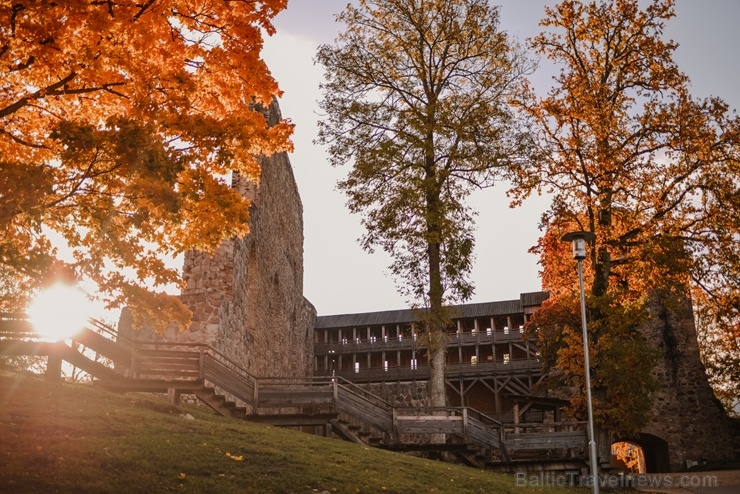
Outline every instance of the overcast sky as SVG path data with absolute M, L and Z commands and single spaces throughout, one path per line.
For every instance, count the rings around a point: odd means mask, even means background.
M 319 115 L 317 102 L 321 97 L 318 86 L 322 76 L 322 67 L 312 64 L 318 44 L 332 43 L 342 27 L 333 19 L 347 5 L 347 0 L 289 0 L 288 7 L 274 20 L 278 33 L 266 41 L 264 57 L 284 92 L 280 103 L 283 117 L 291 119 L 296 126 L 294 138 L 295 152 L 290 156 L 304 208 L 304 294 L 316 307 L 319 315 L 387 310 L 406 307 L 405 300 L 397 293 L 394 281 L 387 272 L 390 259 L 381 252 L 370 254 L 363 251 L 356 240 L 363 234 L 359 217 L 347 212 L 344 196 L 335 190 L 335 183 L 346 173 L 346 169 L 334 169 L 329 165 L 324 148 L 313 144 Z M 476 260 L 472 275 L 477 290 L 471 302 L 517 299 L 522 292 L 538 291 L 541 287 L 536 256 L 527 253 L 541 235 L 538 229 L 539 217 L 548 205 L 545 198 L 529 199 L 522 208 L 509 209 L 503 186 L 476 193 L 469 202 L 477 211 Z M 740 96 L 737 89 L 740 81 L 740 0 L 676 0 L 677 16 L 667 23 L 666 36 L 680 43 L 675 59 L 681 70 L 691 78 L 695 97 L 719 96 L 736 109 L 740 107 Z M 556 5 L 554 1 L 532 0 L 491 0 L 492 4 L 501 6 L 501 28 L 522 41 L 537 34 L 545 5 Z M 550 73 L 544 70 L 530 78 L 537 89 L 544 94 L 550 85 Z

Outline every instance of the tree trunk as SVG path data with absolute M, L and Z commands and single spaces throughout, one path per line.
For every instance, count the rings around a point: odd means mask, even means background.
M 429 332 L 428 345 L 430 372 L 429 388 L 430 392 L 430 405 L 434 407 L 443 407 L 447 406 L 445 383 L 446 350 L 445 343 L 446 319 L 443 304 L 443 288 L 441 270 L 442 257 L 440 239 L 442 238 L 441 225 L 442 210 L 441 191 L 437 183 L 436 171 L 433 158 L 427 158 L 427 194 L 426 198 L 427 216 L 427 236 L 428 242 L 427 249 L 429 272 L 429 310 L 427 323 Z
M 430 307 L 427 321 L 429 333 L 428 344 L 430 371 L 429 385 L 430 401 L 430 407 L 447 407 L 447 401 L 445 380 L 446 348 L 445 344 L 446 320 L 443 304 L 443 293 L 441 273 L 441 247 L 439 243 L 430 243 L 428 246 L 430 291 L 429 289 Z M 434 444 L 444 444 L 447 438 L 445 434 L 433 434 L 430 438 L 430 442 Z

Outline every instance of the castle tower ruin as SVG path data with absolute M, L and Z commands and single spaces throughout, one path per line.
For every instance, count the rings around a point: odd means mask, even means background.
M 250 216 L 250 233 L 242 238 L 226 240 L 212 256 L 198 251 L 189 251 L 184 255 L 183 277 L 187 285 L 180 296 L 193 313 L 191 326 L 181 333 L 170 327 L 163 335 L 138 330 L 136 338 L 172 342 L 203 343 L 212 346 L 256 376 L 307 376 L 312 375 L 313 332 L 316 310 L 303 296 L 303 221 L 302 204 L 287 153 L 277 153 L 273 156 L 260 158 L 261 173 L 259 183 L 255 184 L 235 174 L 232 180 L 233 186 L 252 201 Z M 275 101 L 264 113 L 271 126 L 282 120 L 278 105 Z M 126 331 L 126 318 L 123 314 L 118 327 Z
M 674 295 L 656 295 L 650 309 L 653 317 L 641 330 L 647 341 L 652 343 L 662 353 L 653 372 L 659 384 L 659 389 L 654 393 L 650 422 L 634 441 L 642 447 L 648 464 L 648 471 L 682 471 L 705 461 L 712 462 L 732 461 L 734 454 L 730 422 L 722 406 L 710 387 L 703 364 L 700 359 L 696 330 L 690 298 L 677 299 Z

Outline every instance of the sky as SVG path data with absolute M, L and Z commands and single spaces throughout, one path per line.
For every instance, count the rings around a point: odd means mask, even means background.
M 265 40 L 263 56 L 284 93 L 280 101 L 282 115 L 295 123 L 294 150 L 290 157 L 304 209 L 304 294 L 321 315 L 389 310 L 407 307 L 407 301 L 398 294 L 395 281 L 388 272 L 390 258 L 382 252 L 366 253 L 357 241 L 364 233 L 359 216 L 350 214 L 345 206 L 346 198 L 334 187 L 349 169 L 330 167 L 325 147 L 314 144 L 320 112 L 318 102 L 322 97 L 318 87 L 322 79 L 322 67 L 312 63 L 319 44 L 332 44 L 343 27 L 334 17 L 345 8 L 348 0 L 289 0 L 287 9 L 274 18 L 277 34 Z M 475 193 L 468 202 L 478 213 L 476 220 L 476 258 L 471 278 L 477 289 L 470 303 L 518 299 L 520 293 L 541 290 L 537 257 L 528 252 L 540 236 L 539 218 L 549 205 L 546 197 L 533 197 L 518 208 L 510 210 L 503 185 Z M 692 80 L 692 93 L 699 98 L 718 96 L 735 109 L 740 108 L 740 30 L 735 26 L 740 18 L 740 0 L 676 0 L 676 16 L 666 24 L 665 37 L 680 43 L 673 57 L 680 69 Z M 521 42 L 539 33 L 545 5 L 553 6 L 558 2 L 539 0 L 491 0 L 491 4 L 500 6 L 501 29 Z M 544 66 L 529 78 L 536 90 L 544 95 L 551 84 L 552 70 Z

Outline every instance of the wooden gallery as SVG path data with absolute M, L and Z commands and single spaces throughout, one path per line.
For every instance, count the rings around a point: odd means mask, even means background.
M 544 410 L 557 410 L 552 404 L 532 399 L 545 393 L 532 390 L 541 378 L 541 364 L 538 359 L 536 341 L 524 336 L 524 324 L 547 296 L 544 292 L 524 293 L 516 300 L 455 306 L 455 317 L 446 337 L 447 345 L 446 379 L 448 402 L 451 406 L 474 408 L 503 422 L 541 421 Z M 314 376 L 339 376 L 355 383 L 370 384 L 388 384 L 383 391 L 384 397 L 401 404 L 423 403 L 426 397 L 413 395 L 416 386 L 400 386 L 405 382 L 427 381 L 429 374 L 429 366 L 421 338 L 414 328 L 415 317 L 413 310 L 401 310 L 341 315 L 319 316 L 315 326 L 314 357 Z

